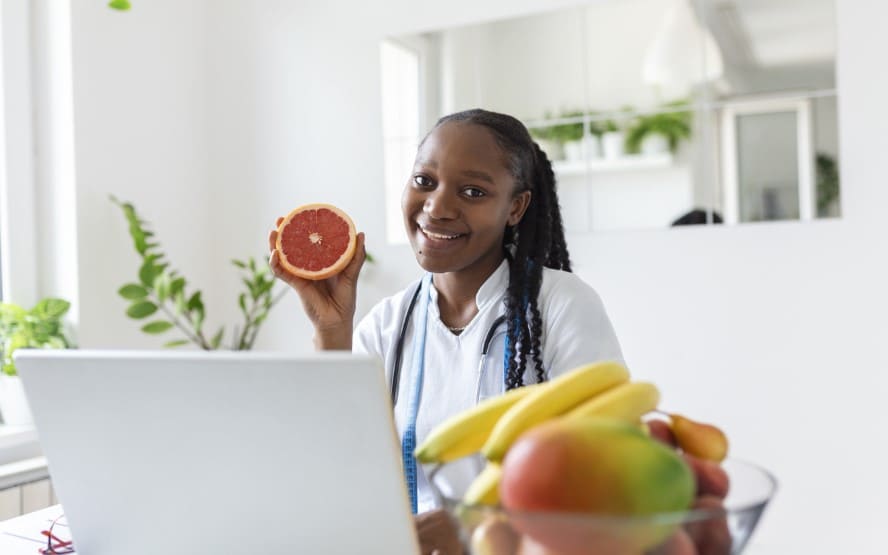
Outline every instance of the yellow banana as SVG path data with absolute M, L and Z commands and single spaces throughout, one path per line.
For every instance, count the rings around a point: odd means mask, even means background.
M 478 452 L 484 444 L 499 418 L 512 406 L 533 391 L 539 388 L 541 384 L 534 384 L 508 391 L 502 395 L 485 400 L 473 407 L 449 418 L 436 426 L 426 439 L 414 450 L 414 455 L 419 462 L 424 463 L 440 462 L 445 463 Z
M 481 450 L 487 459 L 496 462 L 501 461 L 512 444 L 524 431 L 550 418 L 566 413 L 588 398 L 628 381 L 629 373 L 627 369 L 618 363 L 608 361 L 582 366 L 546 383 L 516 403 L 506 411 L 496 424 Z
M 628 382 L 620 385 L 595 396 L 567 413 L 565 417 L 570 419 L 581 418 L 590 416 L 614 418 L 632 423 L 638 422 L 643 415 L 657 408 L 660 398 L 659 390 L 654 384 L 646 382 Z
M 502 475 L 502 468 L 498 463 L 488 462 L 485 467 L 472 482 L 466 491 L 463 498 L 464 503 L 470 505 L 497 505 L 499 502 L 499 486 Z

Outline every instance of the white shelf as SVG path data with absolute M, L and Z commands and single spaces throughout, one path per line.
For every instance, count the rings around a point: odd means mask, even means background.
M 591 173 L 604 172 L 619 172 L 658 169 L 663 169 L 672 166 L 674 158 L 671 152 L 653 155 L 628 155 L 613 159 L 599 158 L 595 159 L 571 161 L 560 160 L 553 162 L 553 169 L 557 177 L 579 176 L 584 175 L 587 171 Z

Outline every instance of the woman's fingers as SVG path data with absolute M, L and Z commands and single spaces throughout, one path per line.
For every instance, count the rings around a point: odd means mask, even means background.
M 671 447 L 677 447 L 677 442 L 671 429 L 668 423 L 662 420 L 653 419 L 646 422 L 649 430 L 652 437 Z
M 713 496 L 721 499 L 725 498 L 728 492 L 730 485 L 728 474 L 724 470 L 719 463 L 712 461 L 701 459 L 685 453 L 684 457 L 696 477 L 697 483 L 697 496 Z
M 727 520 L 723 515 L 724 507 L 721 499 L 714 496 L 704 495 L 697 499 L 692 508 L 698 510 L 711 511 L 711 518 L 685 523 L 684 528 L 696 547 L 699 555 L 730 555 L 733 542 Z
M 355 253 L 348 265 L 342 270 L 342 276 L 348 280 L 352 284 L 356 283 L 358 276 L 366 258 L 365 241 L 365 235 L 363 232 L 359 232 L 356 237 L 356 242 Z
M 276 220 L 275 227 L 278 228 L 283 221 L 284 219 L 284 217 L 278 217 Z
M 277 229 L 274 229 L 269 232 L 268 240 L 269 248 L 269 252 L 274 252 L 276 249 L 276 242 L 278 234 Z

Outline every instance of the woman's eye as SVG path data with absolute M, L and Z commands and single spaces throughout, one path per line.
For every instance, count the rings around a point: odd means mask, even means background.
M 480 198 L 486 196 L 486 192 L 481 189 L 473 187 L 468 187 L 464 189 L 464 193 L 471 198 Z
M 427 176 L 421 175 L 416 175 L 413 177 L 413 181 L 416 186 L 423 188 L 430 187 L 432 184 L 431 180 Z

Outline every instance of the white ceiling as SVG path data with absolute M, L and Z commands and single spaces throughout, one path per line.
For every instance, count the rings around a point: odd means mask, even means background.
M 733 63 L 758 66 L 763 68 L 829 62 L 835 60 L 836 25 L 834 0 L 706 0 L 704 10 L 709 23 L 725 57 Z

